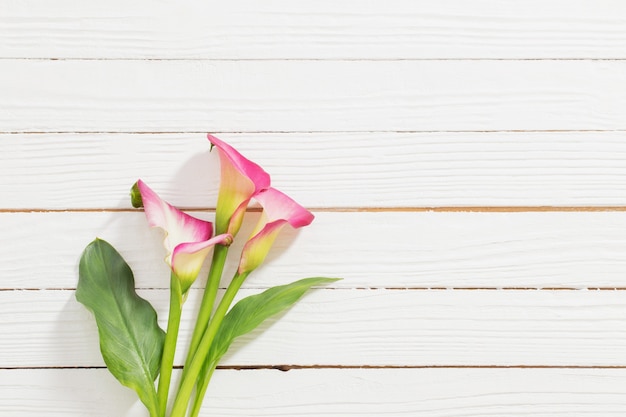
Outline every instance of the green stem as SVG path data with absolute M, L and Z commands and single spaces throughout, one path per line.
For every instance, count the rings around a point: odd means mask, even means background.
M 216 245 L 214 249 L 211 265 L 203 297 L 191 340 L 190 345 L 185 364 L 184 371 L 188 368 L 195 353 L 209 321 L 212 312 L 224 267 L 229 247 L 221 245 Z
M 197 386 L 192 409 L 190 417 L 198 417 L 200 412 L 203 400 L 211 378 L 218 362 L 216 360 L 214 363 L 210 364 L 203 378 L 199 381 Z
M 167 330 L 164 343 L 157 394 L 159 410 L 158 415 L 162 417 L 166 415 L 167 402 L 177 340 L 182 309 L 182 290 L 178 279 L 172 272 L 170 286 L 170 304 Z
M 201 339 L 197 349 L 186 371 L 183 375 L 174 403 L 170 417 L 184 417 L 190 399 L 196 382 L 210 349 L 212 342 L 236 294 L 249 273 L 236 274 L 227 289 L 214 314 L 214 315 Z

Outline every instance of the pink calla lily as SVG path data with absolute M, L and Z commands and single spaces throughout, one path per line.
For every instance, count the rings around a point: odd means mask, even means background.
M 221 179 L 216 212 L 216 233 L 228 233 L 235 236 L 239 230 L 249 201 L 256 194 L 270 186 L 270 176 L 258 165 L 248 160 L 232 147 L 219 139 L 209 134 L 208 139 L 219 151 L 221 175 Z
M 274 241 L 283 227 L 288 224 L 294 228 L 298 228 L 309 225 L 314 220 L 314 215 L 285 194 L 273 188 L 268 188 L 255 195 L 255 199 L 262 205 L 263 209 L 260 219 L 243 249 L 238 270 L 239 274 L 249 273 L 260 265 L 266 257 Z
M 163 200 L 140 179 L 133 187 L 138 189 L 148 222 L 151 227 L 157 227 L 163 229 L 165 233 L 164 244 L 167 254 L 165 260 L 181 283 L 182 292 L 185 293 L 196 279 L 206 257 L 214 245 L 219 244 L 229 245 L 232 241 L 232 236 L 228 234 L 222 234 L 212 238 L 213 226 L 211 222 L 201 220 L 180 211 Z

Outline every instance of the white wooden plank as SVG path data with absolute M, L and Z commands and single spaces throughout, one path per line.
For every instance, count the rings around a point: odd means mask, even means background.
M 319 289 L 309 294 L 279 320 L 273 320 L 240 340 L 222 362 L 231 365 L 307 365 L 448 366 L 452 365 L 499 366 L 525 365 L 530 366 L 625 366 L 626 332 L 626 299 L 623 291 L 507 291 L 479 290 L 467 291 L 355 290 Z M 1 291 L 0 300 L 0 367 L 77 366 L 104 365 L 99 353 L 95 322 L 86 309 L 75 301 L 73 291 Z M 154 304 L 164 325 L 168 290 L 145 290 L 140 293 Z M 180 346 L 187 346 L 192 307 L 188 307 L 183 317 Z M 188 306 L 197 306 L 199 293 L 194 290 L 188 301 Z M 254 292 L 246 289 L 242 295 Z M 183 362 L 179 354 L 176 363 Z
M 350 0 L 335 1 L 297 2 L 285 0 L 259 2 L 252 0 L 187 2 L 111 1 L 99 6 L 77 0 L 25 0 L 0 3 L 0 57 L 17 58 L 201 58 L 220 59 L 315 58 L 320 59 L 479 58 L 626 58 L 626 8 L 622 2 L 607 0 L 587 0 L 583 1 L 553 0 L 549 2 L 535 0 L 522 2 L 489 0 L 467 2 L 462 0 L 397 0 L 361 2 L 357 6 Z
M 195 131 L 395 131 L 578 130 L 603 130 L 626 129 L 623 110 L 626 106 L 626 61 L 508 61 L 504 60 L 432 61 L 127 61 L 1 60 L 0 132 L 93 131 L 184 132 Z
M 308 207 L 423 207 L 446 206 L 550 205 L 557 206 L 626 205 L 626 132 L 495 132 L 491 133 L 399 133 L 223 134 L 219 135 L 251 159 L 259 163 L 272 175 L 273 183 Z M 141 177 L 172 203 L 185 207 L 214 207 L 219 178 L 219 163 L 216 153 L 208 153 L 208 142 L 202 133 L 183 134 L 28 134 L 0 135 L 0 196 L 1 209 L 129 208 L 128 188 Z
M 392 416 L 465 417 L 469 413 L 476 417 L 490 417 L 496 414 L 539 417 L 557 416 L 588 417 L 622 416 L 626 411 L 626 371 L 620 369 L 329 369 L 280 371 L 267 370 L 243 371 L 219 370 L 215 373 L 200 416 L 286 416 L 293 417 L 317 415 L 344 417 L 357 415 L 365 417 Z M 103 369 L 31 369 L 25 370 L 0 370 L 0 413 L 14 417 L 116 416 L 135 417 L 146 414 L 129 389 L 123 388 Z
M 383 287 L 402 288 L 457 287 L 522 287 L 526 288 L 567 287 L 585 288 L 626 287 L 626 212 L 529 212 L 523 213 L 401 212 L 372 213 L 364 212 L 316 212 L 316 219 L 311 226 L 296 232 L 286 229 L 276 242 L 265 264 L 250 276 L 247 285 L 252 288 L 273 286 L 307 276 L 340 276 L 345 280 L 332 285 L 338 288 Z M 69 212 L 44 213 L 0 213 L 0 264 L 1 288 L 75 288 L 78 259 L 85 246 L 96 237 L 104 238 L 117 248 L 134 270 L 138 288 L 166 288 L 169 282 L 169 273 L 163 259 L 162 232 L 148 227 L 143 213 Z M 232 247 L 225 280 L 232 276 L 243 244 L 260 214 L 250 212 L 239 237 Z M 204 286 L 205 270 L 197 285 Z M 211 219 L 212 215 L 194 212 L 202 217 Z

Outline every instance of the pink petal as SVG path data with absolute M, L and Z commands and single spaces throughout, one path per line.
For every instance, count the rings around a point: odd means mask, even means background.
M 266 224 L 261 228 L 261 230 L 248 240 L 243 248 L 239 265 L 238 272 L 241 274 L 250 272 L 257 268 L 265 259 L 279 233 L 284 226 L 289 223 L 285 220 L 276 220 L 276 221 Z
M 208 134 L 207 136 L 210 142 L 220 150 L 220 155 L 224 155 L 226 157 L 228 164 L 232 165 L 237 171 L 249 179 L 254 184 L 254 193 L 270 186 L 270 176 L 257 164 L 242 156 L 236 149 L 212 135 Z
M 151 189 L 143 182 L 143 181 L 138 180 L 137 185 L 142 197 L 145 212 L 149 225 L 153 227 L 158 227 L 164 230 L 166 234 L 164 241 L 164 245 L 168 253 L 166 261 L 171 265 L 171 256 L 175 247 L 184 242 L 196 242 L 205 241 L 211 237 L 213 232 L 212 223 L 198 219 L 180 211 L 163 200 Z
M 270 177 L 261 167 L 245 158 L 231 146 L 211 135 L 207 135 L 210 142 L 218 148 L 220 158 L 221 174 L 220 188 L 218 196 L 216 215 L 216 225 L 217 233 L 230 233 L 234 236 L 239 230 L 244 213 L 250 198 L 261 190 L 270 186 Z
M 279 219 L 285 219 L 292 227 L 297 228 L 308 225 L 314 220 L 314 215 L 285 194 L 273 188 L 269 188 L 260 192 L 254 197 L 263 207 L 269 222 Z
M 281 229 L 288 224 L 295 228 L 303 227 L 311 223 L 314 218 L 313 214 L 283 193 L 273 188 L 269 188 L 260 192 L 255 197 L 261 204 L 264 210 L 261 217 L 250 238 L 243 248 L 239 266 L 239 273 L 250 272 L 256 268 L 264 261 Z
M 183 293 L 187 291 L 197 277 L 204 262 L 212 247 L 218 244 L 230 245 L 232 242 L 232 236 L 228 234 L 222 234 L 205 241 L 181 243 L 175 247 L 172 256 L 172 269 L 174 273 L 180 280 Z

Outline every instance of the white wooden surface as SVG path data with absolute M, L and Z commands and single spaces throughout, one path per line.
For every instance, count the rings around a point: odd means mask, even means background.
M 218 169 L 216 154 L 209 154 L 204 132 L 215 132 L 272 173 L 274 184 L 313 210 L 317 220 L 307 229 L 282 234 L 266 265 L 246 282 L 244 294 L 304 276 L 327 275 L 346 278 L 329 288 L 315 290 L 293 309 L 237 344 L 216 374 L 202 416 L 609 416 L 626 414 L 626 3 L 615 0 L 475 0 L 297 1 L 285 0 L 88 2 L 75 0 L 27 0 L 0 2 L 0 416 L 145 416 L 142 406 L 102 368 L 93 318 L 74 300 L 78 259 L 84 246 L 97 235 L 113 243 L 133 266 L 141 293 L 152 301 L 165 321 L 167 270 L 161 261 L 160 234 L 147 228 L 142 212 L 130 208 L 127 189 L 140 177 L 170 201 L 204 218 L 213 217 Z M 183 320 L 190 320 L 199 290 L 193 291 Z M 243 227 L 251 228 L 258 213 L 252 212 Z

